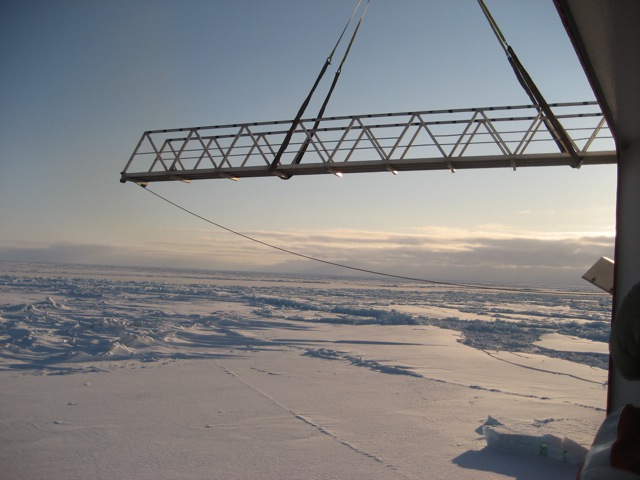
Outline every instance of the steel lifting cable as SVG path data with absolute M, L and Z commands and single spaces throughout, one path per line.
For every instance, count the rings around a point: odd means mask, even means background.
M 371 0 L 367 0 L 367 3 L 364 8 L 358 23 L 354 30 L 349 44 L 345 52 L 341 62 L 336 72 L 331 86 L 320 109 L 313 127 L 309 132 L 307 138 L 298 152 L 292 163 L 296 165 L 300 163 L 317 129 L 322 118 L 339 78 L 344 64 L 350 51 L 367 10 Z
M 334 262 L 303 254 L 292 250 L 277 246 L 242 233 L 215 222 L 188 209 L 149 189 L 146 184 L 137 184 L 142 188 L 151 194 L 182 211 L 196 218 L 216 227 L 247 240 L 281 252 L 290 255 L 295 256 L 320 263 L 353 271 L 391 278 L 428 284 L 456 288 L 528 294 L 563 295 L 590 296 L 602 296 L 602 293 L 580 292 L 566 292 L 532 288 L 517 288 L 486 285 L 480 284 L 439 281 L 400 275 L 361 268 L 341 263 Z
M 270 166 L 270 171 L 274 172 L 280 162 L 282 156 L 288 147 L 292 137 L 299 124 L 302 117 L 313 95 L 325 73 L 332 61 L 334 55 L 348 27 L 353 19 L 363 0 L 358 0 L 356 6 L 353 11 L 329 56 L 327 58 L 309 93 L 303 102 L 286 135 Z M 349 51 L 352 45 L 367 8 L 370 0 L 367 0 L 367 4 L 353 33 L 348 47 L 338 69 L 340 71 L 345 61 Z M 325 101 L 321 110 L 323 113 L 335 85 L 339 73 L 336 73 L 330 92 Z M 290 175 L 280 175 L 281 178 L 286 179 L 290 178 Z
M 582 161 L 576 150 L 572 141 L 544 98 L 542 94 L 520 61 L 512 48 L 507 41 L 483 0 L 477 0 L 480 6 L 503 50 L 504 50 L 508 60 L 519 82 L 539 112 L 543 114 L 543 120 L 561 152 L 568 153 L 575 161 L 574 168 L 580 168 Z

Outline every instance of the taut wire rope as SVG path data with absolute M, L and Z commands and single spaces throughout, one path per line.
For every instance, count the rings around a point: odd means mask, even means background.
M 350 51 L 362 22 L 369 6 L 370 0 L 367 0 L 367 3 L 364 8 L 357 25 L 355 28 L 348 46 L 344 54 L 341 62 L 335 74 L 333 81 L 316 118 L 314 125 L 308 133 L 308 135 L 293 161 L 292 164 L 299 164 L 301 161 L 320 123 L 330 99 L 339 79 L 344 64 Z
M 553 112 L 533 80 L 520 61 L 512 47 L 508 43 L 504 35 L 497 24 L 483 0 L 478 0 L 480 7 L 505 53 L 510 64 L 519 82 L 529 97 L 532 102 L 543 116 L 543 120 L 548 130 L 553 137 L 560 151 L 569 154 L 575 162 L 574 167 L 580 167 L 582 160 L 579 156 L 570 138 L 562 125 Z
M 310 102 L 313 95 L 330 64 L 337 49 L 348 27 L 355 15 L 361 4 L 362 0 L 358 0 L 356 6 L 351 15 L 330 54 L 327 58 L 309 93 L 303 102 L 273 160 L 270 166 L 270 172 L 275 171 L 281 159 L 289 144 L 294 133 L 297 128 L 304 113 Z M 367 4 L 361 16 L 350 42 L 346 53 L 343 57 L 339 70 L 340 70 L 353 43 L 354 39 L 368 6 L 370 0 L 367 0 Z M 291 177 L 284 174 L 281 178 L 286 179 Z M 328 102 L 328 96 L 323 106 L 324 108 Z M 333 82 L 337 81 L 337 77 Z
M 356 267 L 341 263 L 333 262 L 297 252 L 263 241 L 242 233 L 215 222 L 188 209 L 149 189 L 147 185 L 143 184 L 137 184 L 146 191 L 167 203 L 188 214 L 209 224 L 250 241 L 284 253 L 320 263 L 354 271 L 403 280 L 429 284 L 440 286 L 446 286 L 455 288 L 470 289 L 526 294 L 565 295 L 590 296 L 601 296 L 604 295 L 600 293 L 580 292 L 567 292 L 529 288 L 514 288 L 476 284 L 439 281 L 388 273 Z

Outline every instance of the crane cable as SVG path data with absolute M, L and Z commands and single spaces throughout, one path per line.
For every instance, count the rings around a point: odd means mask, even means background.
M 505 53 L 510 64 L 520 84 L 538 110 L 543 115 L 542 119 L 555 141 L 561 152 L 570 154 L 574 161 L 573 168 L 580 168 L 583 159 L 578 154 L 572 141 L 558 119 L 555 115 L 532 79 L 507 41 L 483 0 L 477 0 L 486 18 Z
M 361 24 L 368 8 L 370 0 L 368 0 L 361 15 L 360 19 L 356 27 L 340 64 L 336 72 L 330 88 L 320 109 L 312 128 L 308 133 L 305 141 L 291 164 L 299 164 L 301 161 L 319 125 L 340 76 L 344 64 L 350 51 Z
M 357 4 L 352 13 L 329 56 L 327 58 L 309 93 L 303 102 L 272 162 L 269 169 L 272 173 L 276 170 L 284 153 L 288 146 L 294 133 L 297 128 L 304 113 L 310 102 L 313 95 L 330 64 L 337 49 L 349 25 L 353 19 L 361 4 L 362 0 L 358 0 Z M 367 3 L 360 17 L 360 19 L 351 37 L 350 42 L 341 62 L 328 95 L 326 97 L 322 107 L 320 116 L 322 115 L 332 93 L 343 65 L 354 41 L 359 28 L 371 0 L 367 0 Z M 285 180 L 292 177 L 289 175 L 278 175 Z
M 528 288 L 514 288 L 465 283 L 450 282 L 425 279 L 394 274 L 361 268 L 322 259 L 283 248 L 255 238 L 232 229 L 215 222 L 188 209 L 174 202 L 152 190 L 145 184 L 138 183 L 138 185 L 151 194 L 182 211 L 209 224 L 250 241 L 284 253 L 320 263 L 363 273 L 416 282 L 429 284 L 439 286 L 446 286 L 456 288 L 528 294 L 565 295 L 588 296 L 603 296 L 599 293 L 581 292 L 566 292 Z

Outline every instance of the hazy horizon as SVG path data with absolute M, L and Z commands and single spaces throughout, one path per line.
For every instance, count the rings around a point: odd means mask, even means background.
M 0 274 L 2 274 L 2 264 L 11 265 L 27 264 L 36 267 L 40 265 L 46 268 L 51 267 L 64 267 L 93 269 L 110 268 L 126 270 L 131 269 L 140 269 L 152 272 L 171 272 L 182 273 L 187 272 L 209 274 L 238 275 L 253 275 L 296 278 L 339 279 L 351 280 L 399 282 L 433 284 L 439 284 L 463 287 L 477 285 L 486 285 L 524 287 L 543 287 L 560 288 L 564 287 L 577 288 L 582 287 L 600 293 L 599 289 L 580 277 L 576 280 L 564 282 L 560 281 L 553 282 L 520 282 L 507 279 L 503 281 L 469 277 L 457 278 L 449 278 L 445 276 L 409 276 L 387 271 L 362 271 L 346 268 L 327 266 L 321 266 L 319 270 L 303 269 L 287 271 L 266 268 L 249 270 L 235 269 L 228 269 L 194 265 L 161 265 L 134 263 L 103 263 L 60 261 L 34 260 L 30 257 L 23 260 L 7 260 L 0 258 Z

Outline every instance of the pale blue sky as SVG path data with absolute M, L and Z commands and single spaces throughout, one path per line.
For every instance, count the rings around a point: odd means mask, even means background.
M 0 260 L 105 263 L 253 270 L 343 272 L 285 256 L 220 231 L 170 207 L 133 184 L 119 184 L 119 174 L 143 130 L 293 118 L 356 3 L 344 0 L 157 0 L 65 1 L 1 0 L 0 11 Z M 578 276 L 601 255 L 611 255 L 614 228 L 615 166 L 591 166 L 577 170 L 566 168 L 440 172 L 300 177 L 285 182 L 275 178 L 151 185 L 155 191 L 225 226 L 292 250 L 360 267 L 435 279 L 581 282 Z M 373 0 L 326 114 L 335 115 L 519 104 L 529 103 L 475 0 Z M 551 0 L 485 0 L 504 33 L 549 102 L 592 100 L 593 96 Z

